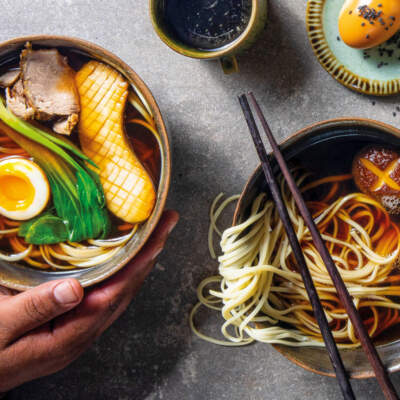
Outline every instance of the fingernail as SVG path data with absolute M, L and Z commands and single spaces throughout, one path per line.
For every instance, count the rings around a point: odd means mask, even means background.
M 66 281 L 62 282 L 56 286 L 53 290 L 53 294 L 56 300 L 61 304 L 67 305 L 69 304 L 76 303 L 79 299 L 77 295 L 70 282 Z
M 168 234 L 168 235 L 173 231 L 176 226 L 178 221 L 176 221 L 169 227 Z
M 163 250 L 163 247 L 160 248 L 154 251 L 151 261 L 154 261 Z

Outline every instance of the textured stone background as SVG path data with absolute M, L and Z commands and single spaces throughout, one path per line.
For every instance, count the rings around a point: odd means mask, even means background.
M 399 97 L 373 99 L 349 91 L 330 78 L 314 58 L 305 35 L 305 0 L 270 0 L 270 14 L 268 28 L 256 46 L 239 58 L 241 73 L 233 76 L 224 76 L 217 63 L 197 61 L 178 56 L 161 43 L 153 32 L 148 15 L 148 0 L 0 0 L 0 41 L 22 35 L 46 33 L 76 36 L 92 41 L 114 52 L 132 66 L 150 87 L 169 123 L 174 155 L 174 169 L 169 206 L 178 210 L 182 218 L 158 264 L 139 295 L 122 318 L 84 355 L 63 372 L 25 385 L 9 395 L 9 399 L 120 399 L 172 400 L 241 399 L 298 399 L 331 400 L 340 398 L 336 382 L 332 379 L 314 375 L 292 364 L 268 345 L 255 345 L 239 349 L 221 348 L 203 342 L 192 336 L 188 326 L 188 314 L 195 301 L 195 289 L 200 280 L 214 271 L 217 265 L 209 259 L 207 248 L 208 207 L 215 195 L 221 191 L 231 194 L 238 193 L 257 163 L 235 96 L 252 89 L 270 116 L 271 127 L 280 139 L 315 121 L 342 116 L 370 117 L 397 125 L 399 118 L 392 115 L 400 101 Z M 383 398 L 375 382 L 369 380 L 353 383 L 359 399 Z M 217 320 L 206 313 L 201 320 L 204 325 L 216 327 Z M 400 390 L 400 374 L 393 379 Z

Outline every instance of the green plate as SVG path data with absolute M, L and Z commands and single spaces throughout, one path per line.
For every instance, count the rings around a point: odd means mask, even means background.
M 309 39 L 314 52 L 322 66 L 339 82 L 350 89 L 370 95 L 388 95 L 400 93 L 400 39 L 387 42 L 382 46 L 389 51 L 380 52 L 379 46 L 368 50 L 354 49 L 348 46 L 340 39 L 338 27 L 338 17 L 345 0 L 308 0 L 306 16 L 306 24 Z

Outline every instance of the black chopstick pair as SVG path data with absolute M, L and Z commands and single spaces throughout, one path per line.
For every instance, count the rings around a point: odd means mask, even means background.
M 276 160 L 294 198 L 301 215 L 309 229 L 316 247 L 324 262 L 337 291 L 340 300 L 344 306 L 350 319 L 354 326 L 357 335 L 373 369 L 378 382 L 384 394 L 386 399 L 395 400 L 399 398 L 393 385 L 371 340 L 359 314 L 319 232 L 290 171 L 282 155 L 265 118 L 253 94 L 249 92 L 249 96 L 274 153 Z M 285 229 L 299 268 L 316 319 L 320 328 L 327 350 L 338 380 L 344 399 L 356 399 L 342 360 L 328 323 L 310 273 L 306 264 L 302 250 L 291 222 L 271 166 L 245 93 L 238 98 L 261 162 L 264 173 L 274 201 Z

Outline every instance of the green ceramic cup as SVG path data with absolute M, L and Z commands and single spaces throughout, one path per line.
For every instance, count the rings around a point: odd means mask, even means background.
M 160 39 L 172 49 L 178 53 L 188 57 L 200 59 L 211 60 L 219 59 L 225 73 L 228 74 L 238 71 L 238 64 L 235 56 L 239 53 L 252 45 L 264 28 L 267 20 L 267 0 L 252 0 L 252 10 L 249 22 L 246 28 L 240 36 L 227 45 L 214 50 L 206 50 L 191 47 L 177 39 L 170 31 L 164 19 L 164 14 L 166 0 L 150 0 L 150 14 L 153 26 Z

